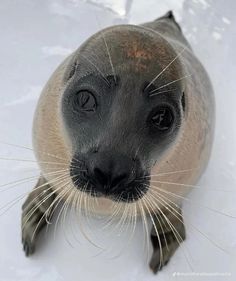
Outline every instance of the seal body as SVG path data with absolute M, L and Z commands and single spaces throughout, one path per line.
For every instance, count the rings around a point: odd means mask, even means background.
M 55 71 L 42 91 L 35 114 L 33 129 L 33 144 L 35 153 L 41 172 L 41 177 L 49 184 L 53 194 L 63 200 L 72 200 L 71 190 L 92 202 L 96 196 L 97 206 L 89 211 L 97 214 L 113 215 L 114 206 L 132 204 L 139 207 L 136 215 L 143 213 L 149 214 L 154 213 L 167 212 L 165 204 L 170 200 L 180 206 L 182 199 L 196 182 L 205 169 L 209 159 L 214 135 L 214 99 L 212 86 L 204 68 L 196 57 L 175 20 L 173 14 L 170 12 L 155 21 L 136 26 L 132 25 L 120 25 L 107 28 L 99 32 L 90 38 L 64 61 Z M 57 181 L 61 171 L 64 182 L 59 188 Z M 157 272 L 156 257 L 152 269 Z M 81 208 L 85 207 L 82 199 L 80 199 Z
M 207 165 L 212 145 L 214 124 L 214 106 L 213 91 L 207 74 L 187 43 L 182 34 L 172 22 L 168 23 L 162 20 L 138 26 L 124 25 L 109 28 L 102 32 L 108 41 L 118 40 L 124 51 L 122 64 L 115 62 L 121 58 L 113 54 L 112 43 L 110 45 L 111 54 L 114 60 L 113 64 L 122 72 L 129 59 L 137 61 L 137 73 L 141 75 L 150 70 L 154 79 L 158 71 L 151 70 L 150 66 L 161 60 L 162 68 L 166 67 L 180 52 L 181 54 L 173 64 L 166 71 L 170 71 L 170 68 L 176 67 L 178 76 L 173 76 L 174 80 L 187 76 L 180 81 L 184 95 L 185 110 L 183 120 L 177 140 L 157 162 L 152 168 L 151 175 L 155 175 L 172 171 L 192 170 L 185 173 L 176 173 L 163 175 L 160 181 L 165 182 L 181 183 L 194 185 Z M 65 129 L 61 111 L 61 104 L 66 81 L 65 76 L 74 67 L 75 61 L 78 65 L 80 59 L 85 61 L 89 69 L 95 67 L 83 57 L 78 56 L 82 46 L 64 61 L 53 74 L 43 91 L 39 100 L 34 120 L 33 135 L 34 150 L 42 173 L 47 180 L 53 180 L 54 174 L 49 175 L 52 165 L 45 162 L 53 162 L 70 163 L 73 153 L 72 145 Z M 104 44 L 101 49 L 104 53 L 102 57 L 106 63 L 100 70 L 112 74 Z M 93 50 L 88 47 L 86 55 L 89 60 L 98 66 L 104 62 L 97 60 Z M 189 190 L 186 186 L 174 185 L 174 192 L 183 197 Z M 101 204 L 96 211 L 103 213 L 108 211 L 109 200 L 101 198 Z M 159 183 L 159 187 L 167 191 L 173 192 L 173 185 Z M 153 38 L 153 46 L 145 46 L 145 38 Z M 166 56 L 165 44 L 171 47 L 172 56 Z M 171 73 L 167 72 L 170 77 L 168 83 L 172 81 Z M 100 44 L 105 43 L 100 38 Z M 57 169 L 63 166 L 56 165 Z M 60 155 L 60 159 L 54 157 Z M 130 82 L 135 84 L 135 80 Z M 171 86 L 175 86 L 174 82 Z

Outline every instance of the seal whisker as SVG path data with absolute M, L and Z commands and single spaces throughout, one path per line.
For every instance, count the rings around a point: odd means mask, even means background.
M 89 218 L 91 214 L 90 212 L 89 214 L 89 200 L 91 195 L 88 195 L 83 191 L 84 193 L 84 214 L 88 228 L 91 233 L 91 228 L 92 230 Z M 87 182 L 86 186 L 85 184 L 84 190 L 86 190 L 89 182 Z M 91 194 L 91 190 L 90 193 Z
M 162 172 L 157 174 L 151 174 L 147 176 L 141 177 L 141 179 L 146 178 L 148 178 L 160 176 L 174 174 L 179 173 L 183 173 L 196 170 L 197 169 L 199 169 L 199 167 L 195 168 L 180 170 L 166 172 Z
M 58 192 L 53 200 L 49 206 L 45 213 L 46 227 L 45 233 L 47 234 L 48 232 L 49 226 L 52 225 L 52 221 L 51 219 L 60 202 L 63 200 L 63 194 L 65 194 L 65 190 L 61 190 L 63 191 Z
M 93 198 L 92 192 L 90 189 L 90 195 L 89 193 L 90 196 L 88 202 L 88 206 L 89 210 L 90 210 L 94 213 L 92 214 L 96 213 L 95 202 L 96 202 L 95 197 L 96 199 L 96 195 L 95 193 Z
M 89 207 L 89 201 L 91 197 L 91 192 L 90 190 L 90 195 L 87 195 L 85 192 L 84 201 L 84 212 L 87 225 L 88 229 L 90 232 L 90 233 L 94 234 L 94 231 L 93 233 L 90 221 L 91 216 L 91 212 L 89 212 L 90 208 Z M 85 186 L 84 190 L 86 190 L 89 182 L 87 182 L 87 184 Z
M 131 213 L 132 208 L 130 205 L 127 207 L 127 211 L 124 219 L 122 224 L 122 231 L 119 231 L 118 236 L 122 234 L 123 233 L 127 233 L 127 232 L 130 226 L 132 230 L 133 219 L 133 215 Z M 119 253 L 112 257 L 114 259 L 119 257 L 125 249 L 127 249 L 128 246 L 132 238 L 130 235 L 129 237 L 125 243 L 123 245 Z
M 125 249 L 127 249 L 131 242 L 134 236 L 135 231 L 137 222 L 137 204 L 138 203 L 134 202 L 134 197 L 132 195 L 133 199 L 133 202 L 135 203 L 131 203 L 128 209 L 128 216 L 129 220 L 127 224 L 126 230 L 127 232 L 130 225 L 131 234 L 130 234 L 128 239 L 127 239 L 118 255 L 114 256 L 116 257 L 119 257 Z
M 157 77 L 156 75 L 153 80 L 146 86 L 145 90 L 149 88 L 151 84 L 152 84 L 166 71 L 172 64 L 173 63 L 176 61 L 176 58 L 177 60 L 188 47 L 187 46 L 183 48 L 175 57 L 169 64 L 165 67 L 164 68 L 158 75 L 157 73 Z
M 68 163 L 63 164 L 65 163 L 54 162 L 40 161 L 33 160 L 31 159 L 27 159 L 13 158 L 1 157 L 0 160 L 9 161 L 25 162 L 31 162 L 41 164 L 46 164 L 57 165 L 61 165 L 68 166 Z
M 191 188 L 200 189 L 205 192 L 206 191 L 212 191 L 229 192 L 235 192 L 235 190 L 227 190 L 215 188 L 209 188 L 203 189 L 203 185 L 193 185 L 189 184 L 179 183 L 164 181 L 150 180 L 150 183 L 156 183 L 172 185 L 176 186 L 187 187 Z
M 230 214 L 224 213 L 220 211 L 210 207 L 203 205 L 199 203 L 195 202 L 189 198 L 181 196 L 169 191 L 167 191 L 158 187 L 154 185 L 152 185 L 150 186 L 154 189 L 156 189 L 160 191 L 170 195 L 177 198 L 180 198 L 191 204 L 196 205 L 199 207 L 208 209 L 210 211 L 214 212 L 223 216 L 229 217 L 230 218 L 234 218 L 235 220 L 236 216 Z
M 61 189 L 62 189 L 60 192 L 58 192 L 54 199 L 51 203 L 48 208 L 45 212 L 44 215 L 45 215 L 45 219 L 47 224 L 46 228 L 46 232 L 47 234 L 48 230 L 49 225 L 52 225 L 51 219 L 55 211 L 59 205 L 63 200 L 63 196 L 69 191 L 63 189 L 62 188 L 66 186 L 65 184 Z M 49 215 L 47 214 L 50 213 Z M 55 235 L 54 238 L 55 240 Z
M 128 244 L 129 246 L 129 244 L 132 240 L 134 236 L 135 231 L 137 223 L 137 215 L 138 217 L 137 210 L 137 203 L 135 202 L 134 195 L 133 197 L 132 195 L 133 199 L 132 202 L 133 200 L 131 211 L 132 209 L 132 214 L 130 215 L 131 217 L 133 226 L 131 230 L 131 234 L 129 238 L 127 246 Z
M 27 192 L 25 193 L 24 193 L 16 197 L 16 198 L 2 206 L 0 209 L 0 211 L 6 208 L 7 208 L 7 209 L 3 211 L 0 215 L 1 216 L 7 212 L 9 210 L 22 199 L 30 193 L 32 192 Z M 41 186 L 36 188 L 35 187 L 34 192 L 37 188 L 37 190 L 43 187 Z
M 80 193 L 78 192 L 75 199 L 75 209 L 76 221 L 78 218 L 79 222 L 80 220 L 81 206 L 79 205 L 80 199 L 80 198 L 82 195 L 81 191 Z M 80 228 L 79 230 L 81 231 Z M 80 241 L 79 242 L 80 244 Z
M 149 258 L 149 249 L 150 245 L 148 231 L 149 231 L 148 228 L 148 223 L 147 218 L 145 213 L 144 208 L 142 204 L 142 197 L 140 189 L 139 191 L 139 195 L 141 199 L 137 201 L 140 211 L 143 225 L 144 235 L 144 241 L 145 241 L 144 245 L 144 249 L 147 249 L 146 256 L 147 254 L 147 258 Z
M 175 88 L 176 89 L 171 89 L 160 91 L 158 91 L 158 88 L 150 92 L 152 94 L 149 94 L 149 97 L 156 96 L 154 95 L 159 94 L 171 92 L 178 90 Z M 157 91 L 159 92 L 155 94 L 156 91 Z
M 74 247 L 70 240 L 66 230 L 67 229 L 66 224 L 66 218 L 69 213 L 69 211 L 71 200 L 74 196 L 76 192 L 76 191 L 72 189 L 69 196 L 67 198 L 67 203 L 64 209 L 63 219 L 62 219 L 61 223 L 64 235 L 65 238 L 68 244 L 73 248 L 74 248 Z M 71 219 L 68 220 L 71 221 Z
M 29 150 L 33 152 L 33 148 L 31 148 L 29 147 L 16 144 L 14 144 L 6 142 L 0 141 L 0 144 L 4 144 L 6 145 L 15 147 L 23 149 Z M 42 151 L 38 151 L 41 153 L 46 155 L 51 156 L 60 160 L 62 160 L 66 161 L 66 159 L 62 158 L 57 155 L 52 154 L 47 152 Z
M 48 210 L 46 212 L 45 219 L 47 224 L 46 229 L 46 234 L 48 231 L 48 229 L 51 224 L 52 226 L 52 217 L 55 211 L 60 203 L 63 199 L 63 195 L 64 195 L 66 191 L 65 190 L 61 188 L 62 190 L 56 194 L 55 198 L 54 199 L 49 206 Z
M 83 58 L 87 60 L 90 64 L 96 68 L 96 69 L 101 75 L 106 83 L 110 86 L 111 85 L 107 78 L 106 77 L 98 67 L 89 59 L 83 55 L 81 55 Z
M 6 191 L 7 191 L 11 189 L 16 187 L 21 184 L 30 182 L 36 180 L 34 179 L 38 179 L 39 175 L 35 176 L 24 178 L 14 181 L 6 183 L 2 185 L 0 185 L 0 189 L 1 187 L 9 186 L 8 188 L 2 189 L 0 191 L 0 193 Z M 66 171 L 70 169 L 64 169 L 66 170 L 61 170 L 53 172 L 45 173 L 45 175 L 54 175 L 61 174 Z
M 48 213 L 50 212 L 49 216 L 47 215 L 46 214 L 47 222 L 47 227 L 46 231 L 48 231 L 48 226 L 53 223 L 51 223 L 52 217 L 54 213 L 57 209 L 60 203 L 63 199 L 63 197 L 67 192 L 66 188 L 64 191 L 64 187 L 67 187 L 69 185 L 70 181 L 67 181 L 69 182 L 65 182 L 67 183 L 61 187 L 62 191 L 61 191 L 57 194 L 56 195 L 57 200 L 54 200 L 50 205 L 50 206 L 49 210 L 46 212 Z M 52 208 L 54 209 L 50 210 Z
M 33 201 L 31 201 L 31 204 L 35 202 L 44 194 L 46 194 L 46 196 L 41 199 L 34 207 L 27 212 L 24 218 L 25 220 L 24 224 L 22 226 L 22 230 L 23 230 L 26 224 L 37 210 L 38 210 L 43 203 L 59 191 L 65 187 L 70 183 L 70 180 L 66 182 L 66 183 L 61 186 L 60 184 L 67 179 L 68 178 L 66 178 L 57 185 L 58 187 L 54 190 L 48 194 L 46 192 L 50 190 L 52 188 L 50 187 L 46 189 L 42 191 L 44 192 L 39 193 L 39 195 L 35 197 Z M 46 220 L 48 220 L 49 221 L 46 214 Z
M 134 155 L 134 160 L 136 160 L 141 147 L 143 144 L 144 143 L 140 143 L 140 144 L 137 148 Z
M 122 217 L 121 215 L 120 220 L 114 228 L 114 230 L 118 230 L 118 232 L 119 234 L 117 235 L 121 235 L 122 234 L 124 226 L 124 224 L 126 220 L 127 214 L 127 210 L 129 206 L 126 204 L 124 207 Z M 121 203 L 122 205 L 124 204 L 122 203 Z
M 192 74 L 188 74 L 188 75 L 183 76 L 179 78 L 167 83 L 164 85 L 163 85 L 152 91 L 151 91 L 149 96 L 151 97 L 159 94 L 159 92 L 157 92 L 158 90 L 170 85 L 177 82 L 182 80 L 186 78 L 188 78 L 192 76 Z
M 32 234 L 31 238 L 31 242 L 33 242 L 34 239 L 37 231 L 40 225 L 43 220 L 43 218 L 44 220 L 46 215 L 47 217 L 47 213 L 49 209 L 50 211 L 50 207 L 47 208 L 47 209 L 41 217 L 38 222 Z
M 138 217 L 137 210 L 137 204 L 134 200 L 134 196 L 132 196 L 133 198 L 133 203 L 134 201 L 133 206 L 133 212 L 132 217 L 134 221 L 133 224 L 132 233 L 131 231 L 130 241 L 133 239 L 137 223 L 137 215 Z
M 128 203 L 127 214 L 126 212 L 125 224 L 123 224 L 127 226 L 126 227 L 124 230 L 124 234 L 125 233 L 128 231 L 129 227 L 130 225 L 131 227 L 133 220 L 132 222 L 133 218 L 133 217 L 131 213 L 133 212 L 131 212 L 132 208 L 132 203 L 130 203 L 129 205 Z M 129 194 L 128 196 L 128 201 L 129 199 Z M 127 244 L 128 246 L 128 243 Z
M 149 205 L 151 209 L 151 210 L 159 224 L 161 229 L 161 235 L 162 233 L 164 237 L 164 241 L 167 248 L 169 251 L 169 247 L 167 242 L 166 237 L 162 224 L 162 222 L 165 227 L 166 225 L 166 224 L 162 216 L 158 217 L 158 216 L 155 211 L 155 206 L 160 212 L 160 207 L 152 202 L 152 200 L 149 200 L 147 197 L 146 199 L 148 203 L 149 201 Z
M 8 208 L 1 213 L 0 212 L 0 216 L 4 215 L 5 213 L 13 207 L 25 197 L 25 194 L 21 195 L 16 198 L 10 202 L 9 202 L 2 207 L 1 206 L 0 211 L 5 208 L 9 205 L 10 205 Z
M 183 243 L 184 241 L 179 232 L 170 220 L 164 213 L 160 207 L 159 208 L 158 203 L 161 203 L 158 198 L 160 197 L 156 196 L 151 192 L 151 194 L 150 194 L 153 199 L 153 200 L 146 198 L 150 203 L 151 204 L 153 204 L 153 208 L 157 207 L 158 210 L 162 216 L 166 221 L 169 226 L 179 245 L 180 246 L 182 241 Z M 191 259 L 192 257 L 189 250 L 185 244 L 183 244 L 184 248 L 184 255 L 187 262 L 191 270 L 193 271 L 193 268 L 191 263 L 188 258 L 187 253 L 190 255 Z M 182 221 L 179 217 L 179 221 L 184 225 L 183 218 Z M 168 209 L 166 210 L 170 211 L 172 215 L 174 213 Z M 157 214 L 155 213 L 154 213 L 156 218 L 158 218 Z M 181 215 L 179 212 L 179 216 L 181 217 Z M 163 232 L 164 233 L 164 237 L 165 237 L 165 233 Z M 157 200 L 157 204 L 155 203 Z M 162 203 L 161 205 L 163 205 Z M 185 252 L 186 249 L 186 253 Z M 154 209 L 153 210 L 154 212 Z
M 74 192 L 73 201 L 72 199 L 71 206 L 71 217 L 72 215 L 72 210 L 74 213 L 74 215 L 78 215 L 77 214 L 78 210 L 77 209 L 77 204 L 76 204 L 78 196 L 78 192 Z M 72 224 L 72 220 L 70 220 L 70 225 L 73 237 L 77 243 L 78 242 L 80 245 L 81 243 L 77 236 L 75 232 L 76 231 L 75 226 L 78 224 Z M 73 217 L 74 218 L 75 216 L 73 216 Z
M 215 241 L 210 238 L 210 237 L 200 230 L 195 226 L 193 224 L 189 223 L 191 227 L 201 234 L 203 236 L 215 246 L 219 249 L 221 250 L 225 253 L 229 255 L 230 253 Z M 173 211 L 179 215 L 181 214 L 174 208 L 174 207 L 170 205 L 167 201 L 172 202 L 170 203 L 175 204 L 174 202 L 167 197 L 159 193 L 159 199 L 163 201 L 165 203 L 162 203 L 163 207 L 167 209 L 169 211 L 168 207 L 172 209 Z M 174 216 L 179 220 L 180 220 L 176 215 Z M 166 199 L 164 199 L 160 197 L 164 197 Z M 181 221 L 183 222 L 182 219 Z
M 113 224 L 113 220 L 117 217 L 121 209 L 122 203 L 121 205 L 120 200 L 121 194 L 116 201 L 116 203 L 114 205 L 114 210 L 106 221 L 105 221 L 103 226 L 102 227 L 103 230 L 107 229 L 107 228 Z
M 113 221 L 118 217 L 120 218 L 119 214 L 121 209 L 122 204 L 121 203 L 120 201 L 121 195 L 118 195 L 115 204 L 113 203 L 114 204 L 114 208 L 113 212 L 109 215 L 108 219 L 103 222 L 103 224 L 102 229 L 104 230 L 108 228 L 112 225 L 113 225 Z
M 54 241 L 56 237 L 56 233 L 58 228 L 59 221 L 65 207 L 67 203 L 67 199 L 65 199 L 62 206 L 60 210 L 56 219 L 55 225 L 54 228 Z M 63 201 L 63 197 L 65 198 L 65 194 L 66 195 L 72 191 L 73 187 L 72 187 L 68 189 L 67 189 L 61 198 L 60 202 Z
M 146 200 L 145 196 L 143 196 L 142 199 L 144 205 L 146 210 L 147 210 L 148 213 L 151 220 L 157 236 L 159 245 L 160 253 L 160 260 L 159 269 L 164 265 L 163 258 L 163 254 L 162 243 L 160 238 L 160 234 L 159 233 L 155 222 L 150 210 L 149 211 L 149 207 Z
M 111 54 L 109 48 L 104 34 L 102 30 L 101 29 L 101 33 L 105 47 L 108 55 L 109 61 L 112 71 L 114 78 L 115 83 L 117 82 L 116 79 L 116 75 L 114 67 L 112 60 Z M 96 19 L 99 26 L 99 22 L 97 17 L 96 15 Z
M 81 220 L 80 216 L 82 213 L 82 205 L 83 201 L 82 199 L 84 198 L 81 198 L 87 195 L 82 191 L 78 194 L 80 194 L 80 196 L 78 196 L 77 206 L 79 207 L 78 217 L 78 221 L 80 228 L 80 230 L 82 234 L 87 241 L 94 246 L 99 249 L 104 250 L 100 245 L 98 245 L 92 241 L 92 240 L 87 234 L 84 230 L 84 228 L 81 222 Z

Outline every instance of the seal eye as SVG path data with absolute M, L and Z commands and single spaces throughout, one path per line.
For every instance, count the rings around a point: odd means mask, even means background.
M 86 90 L 80 90 L 76 95 L 75 101 L 77 108 L 78 106 L 80 110 L 89 112 L 93 111 L 93 113 L 96 109 L 96 105 L 97 106 L 96 100 L 94 96 L 90 91 Z
M 173 112 L 171 108 L 166 106 L 159 106 L 155 111 L 154 115 L 152 115 L 151 120 L 152 123 L 154 127 L 161 131 L 166 131 L 170 129 L 174 121 L 174 117 Z

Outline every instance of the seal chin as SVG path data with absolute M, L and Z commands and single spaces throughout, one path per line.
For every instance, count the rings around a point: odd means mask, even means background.
M 72 159 L 70 167 L 70 175 L 75 187 L 82 192 L 84 192 L 94 197 L 101 197 L 108 198 L 114 201 L 133 202 L 142 198 L 147 191 L 149 186 L 149 175 L 141 166 L 139 159 L 130 158 L 129 156 L 112 151 L 105 151 L 107 152 L 97 153 L 76 154 Z

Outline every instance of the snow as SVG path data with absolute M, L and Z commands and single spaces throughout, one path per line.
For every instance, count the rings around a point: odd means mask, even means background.
M 235 280 L 236 256 L 235 219 L 218 212 L 236 216 L 235 200 L 236 196 L 236 157 L 236 140 L 235 79 L 236 67 L 235 44 L 236 20 L 234 14 L 236 2 L 232 0 L 226 2 L 210 0 L 160 1 L 149 0 L 145 1 L 132 0 L 120 1 L 111 0 L 87 1 L 78 0 L 38 1 L 34 0 L 16 1 L 1 0 L 0 11 L 0 36 L 1 40 L 0 51 L 1 102 L 0 107 L 0 158 L 28 159 L 33 161 L 22 161 L 0 160 L 0 167 L 0 227 L 0 281 L 25 281 L 102 280 L 126 281 L 173 280 Z M 99 236 L 98 241 L 107 250 L 102 252 L 88 242 L 80 233 L 74 219 L 68 220 L 64 226 L 59 226 L 55 234 L 54 228 L 50 227 L 48 232 L 42 236 L 36 255 L 29 259 L 25 258 L 22 250 L 20 234 L 20 219 L 22 200 L 17 201 L 23 194 L 32 189 L 36 179 L 12 187 L 3 185 L 8 182 L 38 175 L 38 170 L 31 150 L 3 144 L 5 142 L 27 147 L 31 147 L 31 129 L 34 110 L 40 91 L 55 68 L 70 52 L 76 48 L 87 38 L 99 29 L 95 16 L 97 16 L 102 27 L 122 23 L 139 23 L 157 18 L 170 9 L 173 10 L 198 56 L 207 69 L 212 80 L 216 95 L 217 115 L 215 141 L 211 160 L 208 168 L 198 185 L 202 187 L 193 191 L 189 197 L 190 201 L 184 202 L 184 215 L 187 227 L 187 240 L 176 253 L 166 268 L 156 276 L 152 275 L 147 266 L 147 254 L 143 249 L 143 235 L 142 226 L 139 222 L 134 238 L 126 245 L 130 233 L 109 232 L 105 237 L 101 237 L 100 222 L 93 219 L 93 233 Z M 9 202 L 16 203 L 12 208 L 2 207 Z M 80 243 L 76 241 L 71 228 L 78 236 Z M 186 256 L 191 264 L 194 272 L 189 268 Z M 126 250 L 119 251 L 125 246 Z
M 218 32 L 214 31 L 212 34 L 213 38 L 217 41 L 221 40 L 222 38 L 221 34 Z

